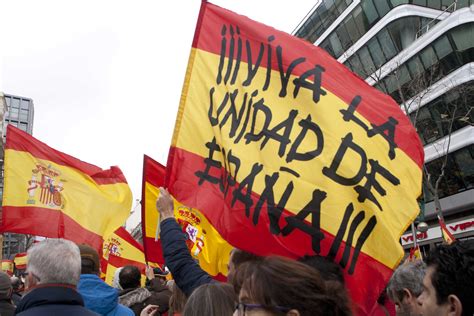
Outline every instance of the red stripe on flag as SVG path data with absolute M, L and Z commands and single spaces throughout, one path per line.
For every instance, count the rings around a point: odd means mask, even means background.
M 266 204 L 261 208 L 259 222 L 256 226 L 252 225 L 251 220 L 245 217 L 245 210 L 243 206 L 241 212 L 229 212 L 226 205 L 231 205 L 232 195 L 228 194 L 225 202 L 220 191 L 216 192 L 215 186 L 206 181 L 198 187 L 196 175 L 193 173 L 197 170 L 205 170 L 205 165 L 202 157 L 178 148 L 171 147 L 169 156 L 171 160 L 180 161 L 180 167 L 176 169 L 180 174 L 167 174 L 170 183 L 175 183 L 175 179 L 190 179 L 188 183 L 179 182 L 179 192 L 176 187 L 169 186 L 170 191 L 182 204 L 201 210 L 222 237 L 236 247 L 245 250 L 250 250 L 250 244 L 252 252 L 261 255 L 280 255 L 296 259 L 308 254 L 308 249 L 312 249 L 310 236 L 297 229 L 285 237 L 270 234 L 268 211 Z M 360 303 L 376 300 L 393 272 L 391 269 L 375 259 L 360 251 L 354 274 L 350 275 L 345 271 L 346 281 L 354 301 Z M 322 229 L 325 237 L 321 242 L 321 255 L 327 255 L 335 237 Z M 346 244 L 343 240 L 334 259 L 336 263 L 340 261 Z M 372 287 L 361 290 L 358 286 L 368 279 L 374 280 Z M 259 195 L 252 192 L 253 206 L 258 202 Z M 286 210 L 283 210 L 282 218 L 295 215 Z M 235 223 L 232 230 L 228 230 L 228 222 Z M 224 171 L 215 169 L 216 175 L 220 175 Z M 350 266 L 352 255 L 350 255 L 346 269 Z M 350 253 L 354 254 L 354 247 L 350 246 Z M 196 196 L 205 196 L 205 199 L 197 199 Z M 254 241 L 258 235 L 258 244 Z M 367 306 L 358 308 L 372 308 Z
M 161 164 L 148 156 L 144 155 L 143 179 L 143 180 L 151 184 L 156 187 L 164 186 L 164 181 L 166 172 L 166 168 Z
M 142 251 L 143 251 L 143 246 L 131 236 L 131 235 L 125 228 L 121 227 L 115 231 L 115 234 L 130 244 L 134 247 Z
M 254 38 L 267 38 L 272 34 L 276 38 L 271 42 L 272 52 L 271 69 L 278 71 L 278 64 L 275 51 L 277 46 L 283 47 L 282 54 L 284 60 L 292 61 L 306 55 L 306 60 L 293 69 L 292 75 L 302 75 L 306 70 L 314 68 L 314 65 L 319 65 L 325 69 L 322 76 L 322 86 L 348 104 L 358 95 L 363 98 L 356 111 L 372 123 L 379 126 L 387 122 L 389 117 L 396 119 L 398 124 L 395 130 L 395 143 L 421 168 L 424 161 L 423 147 L 420 142 L 419 146 L 413 146 L 414 139 L 420 140 L 413 128 L 405 128 L 411 124 L 407 116 L 400 111 L 399 106 L 391 97 L 374 88 L 370 88 L 366 82 L 343 66 L 322 49 L 310 43 L 243 16 L 209 3 L 203 3 L 192 47 L 219 55 L 221 51 L 221 33 L 224 22 L 228 33 L 231 26 L 235 29 L 238 25 L 240 35 L 234 34 L 236 42 L 238 36 L 242 41 L 242 62 L 247 62 L 248 58 L 246 46 L 248 38 L 251 49 L 253 65 L 257 58 L 261 43 Z M 260 65 L 263 70 L 268 65 L 267 50 L 267 43 L 263 43 L 265 48 Z M 206 39 L 200 39 L 200 32 L 206 32 Z M 245 72 L 248 68 L 240 66 L 240 71 Z M 205 11 L 208 18 L 201 18 Z M 230 53 L 226 49 L 226 57 Z
M 145 251 L 145 255 L 147 263 L 148 262 L 153 262 L 162 265 L 165 263 L 164 261 L 162 248 L 160 239 L 156 242 L 154 238 L 143 236 L 143 240 L 144 248 L 149 251 Z
M 84 243 L 89 245 L 98 250 L 100 255 L 102 252 L 102 237 L 99 235 L 86 229 L 71 218 L 62 212 L 45 208 L 35 207 L 27 207 L 3 206 L 2 213 L 2 232 L 12 232 L 24 234 L 38 235 L 51 238 L 62 238 L 70 240 L 77 243 Z M 69 227 L 65 232 L 64 227 Z M 32 222 L 36 224 L 31 225 Z
M 138 267 L 141 273 L 144 274 L 145 272 L 146 265 L 140 262 L 139 262 L 121 257 L 120 257 L 110 254 L 109 257 L 108 263 L 113 266 L 117 268 L 123 267 L 127 265 L 132 265 Z
M 8 138 L 4 149 L 9 149 L 28 153 L 37 158 L 50 161 L 62 166 L 76 169 L 92 177 L 95 182 L 100 185 L 106 184 L 127 183 L 126 179 L 121 171 L 118 167 L 112 167 L 106 171 L 96 166 L 83 161 L 52 148 L 23 131 L 8 124 L 7 129 Z M 45 197 L 45 199 L 49 200 L 53 197 Z
M 5 148 L 29 153 L 37 158 L 47 160 L 65 166 L 75 168 L 89 175 L 91 175 L 102 171 L 102 169 L 94 165 L 85 162 L 66 154 L 52 148 L 23 131 L 8 124 L 7 129 L 8 136 Z

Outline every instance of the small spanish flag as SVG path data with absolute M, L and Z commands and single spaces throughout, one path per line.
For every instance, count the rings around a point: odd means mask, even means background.
M 448 229 L 443 219 L 439 217 L 438 217 L 441 230 L 443 239 L 447 244 L 452 244 L 456 239 L 453 235 Z
M 10 260 L 4 259 L 2 260 L 1 261 L 1 270 L 6 273 L 12 276 L 14 271 L 14 264 L 13 260 Z
M 416 247 L 412 247 L 410 250 L 410 252 L 408 260 L 410 262 L 418 260 L 423 260 L 422 257 L 422 255 L 418 244 Z
M 64 238 L 75 242 L 89 244 L 100 252 L 104 237 L 109 235 L 125 222 L 130 212 L 132 200 L 132 194 L 124 176 L 119 168 L 115 167 L 105 170 L 58 151 L 50 147 L 17 128 L 8 124 L 5 151 L 5 173 L 1 232 L 12 232 L 36 235 L 53 238 Z
M 143 246 L 135 240 L 125 228 L 120 227 L 111 235 L 105 239 L 103 246 L 103 255 L 101 263 L 102 272 L 106 272 L 110 256 L 113 256 L 135 261 L 140 263 L 145 264 L 145 255 L 143 250 Z
M 25 252 L 21 253 L 19 253 L 15 255 L 14 261 L 16 269 L 17 269 L 21 270 L 26 269 L 27 263 L 27 253 Z

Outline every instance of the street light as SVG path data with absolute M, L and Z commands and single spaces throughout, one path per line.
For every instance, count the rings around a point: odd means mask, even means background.
M 417 231 L 422 232 L 420 233 L 424 233 L 428 231 L 428 227 L 429 228 L 427 223 L 425 222 L 419 222 L 417 226 Z

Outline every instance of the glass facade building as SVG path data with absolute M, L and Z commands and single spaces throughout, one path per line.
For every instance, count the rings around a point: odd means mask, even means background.
M 441 172 L 441 166 L 446 162 L 445 175 L 440 182 L 438 192 L 443 212 L 448 223 L 463 218 L 474 219 L 474 0 L 323 0 L 300 24 L 293 34 L 322 48 L 369 84 L 389 95 L 398 103 L 414 123 L 425 148 L 425 165 L 433 185 Z M 432 227 L 437 225 L 433 196 L 426 188 L 425 181 L 423 197 L 425 209 L 425 218 Z M 474 231 L 472 231 L 460 237 L 473 238 Z
M 4 94 L 6 109 L 3 119 L 3 141 L 5 141 L 6 133 L 6 127 L 10 124 L 21 129 L 31 135 L 33 131 L 34 111 L 34 107 L 33 100 L 29 98 L 14 95 Z M 24 252 L 26 250 L 27 238 L 22 234 L 5 233 L 3 240 L 3 258 L 11 259 L 16 253 Z M 1 178 L 0 179 L 0 205 L 3 197 L 3 183 L 4 179 L 3 174 L 4 165 L 3 156 L 3 152 L 0 161 Z
M 9 124 L 19 128 L 28 133 L 32 134 L 33 130 L 34 110 L 33 100 L 24 97 L 16 96 L 5 94 L 5 99 L 7 107 L 7 110 L 4 117 L 5 121 L 4 128 Z

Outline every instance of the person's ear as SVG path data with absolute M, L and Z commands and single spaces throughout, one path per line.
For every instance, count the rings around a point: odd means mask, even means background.
M 286 315 L 289 316 L 300 316 L 300 315 L 299 311 L 295 309 L 290 309 L 292 310 L 288 311 Z
M 448 308 L 448 315 L 453 316 L 461 316 L 462 314 L 462 304 L 458 297 L 456 295 L 452 294 L 448 296 L 447 303 L 449 305 Z
M 405 287 L 403 290 L 403 299 L 405 299 L 405 297 L 409 300 L 411 300 L 413 297 L 412 293 L 407 289 Z

